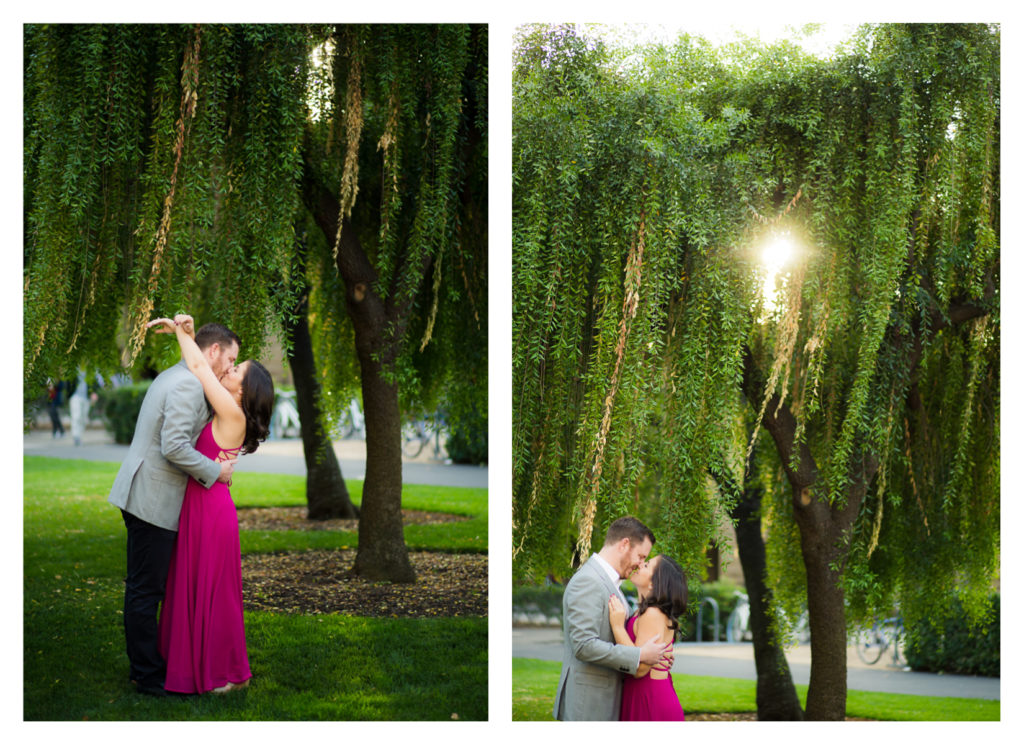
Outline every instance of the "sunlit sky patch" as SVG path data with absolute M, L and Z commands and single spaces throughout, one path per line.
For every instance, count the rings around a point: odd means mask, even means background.
M 746 25 L 707 22 L 692 24 L 586 24 L 586 28 L 610 43 L 618 42 L 623 45 L 657 43 L 671 44 L 682 32 L 702 36 L 713 44 L 719 46 L 745 38 L 755 38 L 766 44 L 783 39 L 788 39 L 800 45 L 809 53 L 825 58 L 833 54 L 839 45 L 850 38 L 858 25 L 852 24 L 829 22 L 809 26 L 768 22 Z

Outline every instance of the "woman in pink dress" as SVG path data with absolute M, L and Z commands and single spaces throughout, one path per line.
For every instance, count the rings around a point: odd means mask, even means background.
M 616 643 L 636 646 L 636 638 L 650 639 L 656 635 L 663 644 L 673 642 L 678 626 L 678 618 L 685 612 L 687 603 L 687 587 L 684 573 L 675 561 L 664 555 L 659 555 L 641 565 L 630 578 L 636 587 L 640 601 L 637 613 L 627 620 L 625 608 L 615 595 L 609 599 L 610 619 Z M 658 665 L 651 667 L 641 664 L 633 677 L 627 677 L 623 685 L 620 721 L 683 721 L 685 716 L 677 695 L 667 666 Z
M 189 477 L 184 498 L 159 621 L 159 649 L 167 664 L 165 690 L 185 694 L 222 693 L 246 686 L 251 676 L 246 647 L 243 614 L 239 533 L 237 513 L 227 485 L 219 481 L 208 490 Z M 201 383 L 214 415 L 199 436 L 195 449 L 214 460 L 223 460 L 256 450 L 258 443 L 267 437 L 274 399 L 273 382 L 267 370 L 251 359 L 231 368 L 219 380 L 194 341 L 194 325 L 191 316 L 177 315 L 173 321 L 162 317 L 147 324 L 159 333 L 176 333 L 185 361 Z

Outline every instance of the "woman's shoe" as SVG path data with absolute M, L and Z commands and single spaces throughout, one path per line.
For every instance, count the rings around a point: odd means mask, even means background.
M 248 679 L 243 682 L 238 684 L 230 682 L 223 686 L 212 689 L 211 693 L 222 695 L 237 689 L 241 689 L 247 687 L 249 683 Z

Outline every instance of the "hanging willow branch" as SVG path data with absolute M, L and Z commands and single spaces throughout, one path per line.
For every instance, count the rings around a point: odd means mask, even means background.
M 426 326 L 419 349 L 420 353 L 424 351 L 431 339 L 437 314 L 442 275 L 443 244 L 434 260 L 434 269 L 432 287 L 432 301 L 427 320 Z
M 625 271 L 622 316 L 620 320 L 615 364 L 604 403 L 602 420 L 592 445 L 592 462 L 586 483 L 589 493 L 583 508 L 579 528 L 580 556 L 588 556 L 590 552 L 594 518 L 596 513 L 597 499 L 603 467 L 604 453 L 612 418 L 612 412 L 622 375 L 627 342 L 632 324 L 638 309 L 642 276 L 644 246 L 645 242 L 645 214 L 641 207 L 639 224 L 635 240 L 628 256 Z
M 156 236 L 149 282 L 141 305 L 133 316 L 131 337 L 124 366 L 129 367 L 142 349 L 146 336 L 146 324 L 150 319 L 153 309 L 153 298 L 157 289 L 163 255 L 171 222 L 171 216 L 179 167 L 182 159 L 186 139 L 195 111 L 198 98 L 197 92 L 199 68 L 200 34 L 201 28 L 198 23 L 194 28 L 192 43 L 186 47 L 181 76 L 182 93 L 175 145 L 174 165 L 171 173 L 169 189 L 164 201 L 162 217 Z
M 345 116 L 346 138 L 346 151 L 341 179 L 339 200 L 340 206 L 336 236 L 333 248 L 333 255 L 336 263 L 344 221 L 350 217 L 358 192 L 358 155 L 363 123 L 362 74 L 362 61 L 358 49 L 358 35 L 351 31 L 348 36 L 348 49 L 350 64 L 346 90 Z

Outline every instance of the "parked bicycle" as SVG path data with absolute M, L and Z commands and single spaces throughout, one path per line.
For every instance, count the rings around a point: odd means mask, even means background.
M 864 663 L 869 665 L 877 663 L 889 648 L 892 647 L 892 664 L 900 668 L 906 665 L 901 653 L 904 635 L 904 629 L 902 619 L 896 616 L 881 620 L 876 620 L 870 628 L 861 630 L 857 636 L 856 649 L 858 656 Z
M 726 639 L 730 642 L 752 641 L 752 635 L 750 627 L 750 604 L 748 595 L 736 590 L 737 603 L 727 622 L 726 631 Z M 798 618 L 791 631 L 792 636 L 787 638 L 793 638 L 800 643 L 807 643 L 810 639 L 810 634 L 807 613 L 805 609 Z
M 432 416 L 425 418 L 421 418 L 408 421 L 402 426 L 402 452 L 406 457 L 415 458 L 422 452 L 425 446 L 432 444 L 434 457 L 439 459 L 442 451 L 440 440 L 442 426 L 438 417 Z
M 301 437 L 301 426 L 296 403 L 295 391 L 285 390 L 278 390 L 273 414 L 271 420 L 269 439 L 273 440 L 290 437 Z
M 365 423 L 364 416 L 357 399 L 352 397 L 347 408 L 343 410 L 339 419 L 338 423 L 332 432 L 332 437 L 343 439 L 347 439 L 357 434 L 360 438 L 365 439 Z

